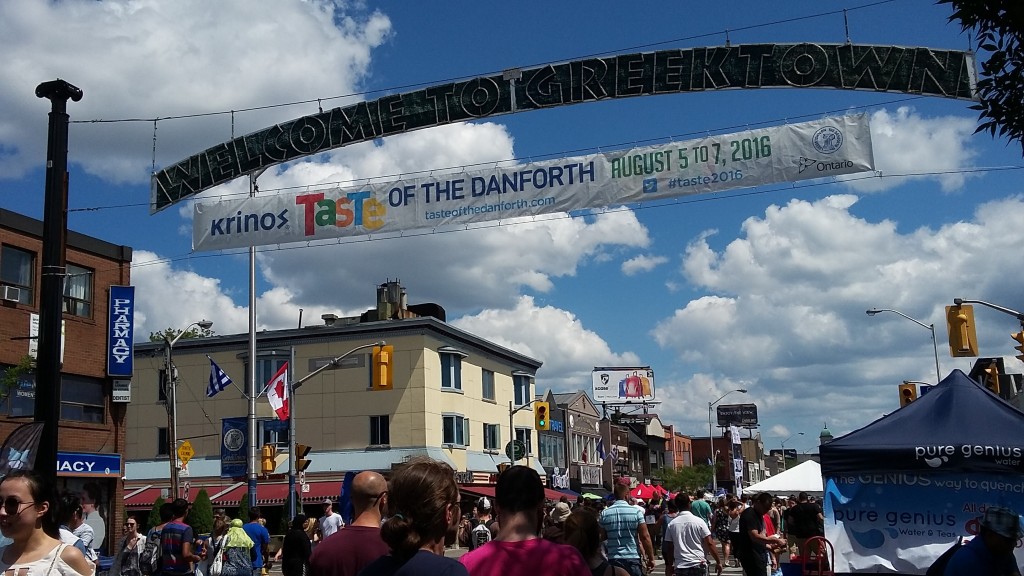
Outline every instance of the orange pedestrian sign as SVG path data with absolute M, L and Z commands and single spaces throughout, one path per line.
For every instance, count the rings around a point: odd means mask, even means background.
M 191 444 L 188 440 L 184 440 L 177 450 L 178 457 L 181 461 L 182 465 L 187 465 L 188 461 L 196 454 Z

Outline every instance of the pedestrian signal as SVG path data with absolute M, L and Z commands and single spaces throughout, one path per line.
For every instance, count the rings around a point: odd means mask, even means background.
M 549 403 L 547 402 L 538 401 L 534 403 L 535 427 L 538 430 L 550 430 L 550 424 Z
M 972 305 L 963 304 L 958 306 L 946 306 L 946 311 L 950 353 L 952 357 L 977 357 L 979 353 Z
M 904 407 L 908 405 L 912 402 L 917 399 L 917 389 L 915 384 L 910 383 L 899 384 L 900 406 Z
M 983 383 L 987 389 L 997 395 L 1000 395 L 1000 382 L 999 384 L 1000 373 L 998 362 L 991 362 L 983 371 Z
M 1019 354 L 1015 356 L 1019 360 L 1024 361 L 1024 330 L 1021 331 L 1010 336 L 1019 344 L 1015 348 Z
M 261 451 L 261 471 L 265 474 L 272 474 L 276 468 L 276 454 L 277 450 L 275 445 L 269 444 L 263 444 Z

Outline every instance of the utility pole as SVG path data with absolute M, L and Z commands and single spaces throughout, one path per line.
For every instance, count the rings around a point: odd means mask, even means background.
M 36 97 L 49 99 L 52 103 L 49 115 L 42 246 L 42 275 L 40 295 L 40 320 L 34 412 L 34 421 L 43 423 L 43 429 L 33 468 L 41 475 L 56 480 L 60 410 L 61 370 L 61 331 L 63 316 L 62 302 L 64 289 L 67 224 L 66 220 L 68 183 L 67 169 L 69 116 L 66 111 L 67 100 L 80 101 L 83 96 L 82 90 L 60 78 L 37 85 L 35 91 Z

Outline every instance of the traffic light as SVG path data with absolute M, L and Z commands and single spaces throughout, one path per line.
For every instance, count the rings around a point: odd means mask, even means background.
M 1019 344 L 1014 348 L 1020 353 L 1015 357 L 1019 360 L 1024 361 L 1024 330 L 1017 333 L 1011 334 L 1011 338 L 1013 338 Z
M 550 425 L 549 402 L 538 401 L 534 403 L 535 426 L 536 430 L 550 430 Z
M 996 395 L 1000 395 L 1000 386 L 999 381 L 1000 377 L 999 372 L 1000 372 L 998 362 L 991 362 L 983 371 L 982 381 L 985 387 Z
M 276 468 L 276 459 L 277 447 L 271 444 L 263 444 L 261 451 L 261 471 L 265 474 L 273 474 Z
M 912 402 L 917 399 L 917 389 L 915 384 L 910 383 L 899 384 L 900 406 L 904 407 L 908 405 Z
M 373 367 L 372 386 L 374 390 L 391 390 L 393 387 L 393 359 L 394 347 L 391 345 L 373 346 L 372 361 Z
M 310 460 L 305 458 L 309 453 L 311 449 L 309 445 L 295 444 L 295 452 L 294 459 L 296 472 L 305 471 L 309 466 L 311 462 Z
M 973 306 L 963 304 L 958 306 L 946 306 L 946 311 L 950 353 L 952 357 L 977 357 L 979 354 L 973 310 Z

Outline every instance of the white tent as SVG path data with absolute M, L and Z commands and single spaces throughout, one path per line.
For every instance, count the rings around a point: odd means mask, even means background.
M 744 488 L 744 494 L 751 493 L 769 492 L 777 496 L 786 496 L 803 492 L 820 497 L 823 493 L 823 484 L 820 465 L 817 461 L 809 460 L 760 482 Z

